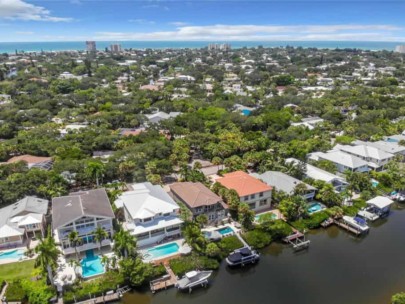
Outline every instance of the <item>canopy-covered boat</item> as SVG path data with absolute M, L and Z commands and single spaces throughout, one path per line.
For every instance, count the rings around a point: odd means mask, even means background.
M 260 258 L 260 256 L 258 252 L 254 250 L 253 250 L 249 247 L 247 246 L 242 248 L 234 250 L 226 259 L 226 261 L 229 266 L 245 265 L 246 264 L 253 263 L 257 262 Z

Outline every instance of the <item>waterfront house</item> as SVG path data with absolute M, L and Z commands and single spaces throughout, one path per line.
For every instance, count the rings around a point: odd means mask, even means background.
M 332 162 L 336 167 L 337 171 L 343 173 L 347 170 L 354 172 L 368 172 L 369 170 L 368 166 L 368 162 L 356 156 L 348 154 L 344 152 L 337 150 L 338 151 L 333 150 L 325 153 L 323 152 L 316 152 L 308 154 L 308 159 L 313 161 L 326 160 Z
M 110 246 L 112 242 L 113 233 L 113 228 L 112 221 L 115 217 L 105 189 L 101 188 L 97 189 L 73 193 L 66 196 L 53 198 L 52 203 L 52 222 L 56 241 L 61 244 L 62 253 L 67 255 L 75 252 L 74 244 L 71 244 L 68 237 L 70 232 L 77 231 L 80 239 L 80 243 L 77 247 L 77 252 L 82 252 L 91 249 L 98 248 L 99 245 L 94 238 L 94 232 L 98 226 L 102 228 L 107 232 L 108 237 L 102 241 L 101 246 Z
M 23 245 L 24 240 L 35 236 L 37 232 L 42 236 L 44 236 L 46 219 L 45 219 L 48 209 L 48 200 L 40 199 L 36 197 L 28 196 L 13 204 L 0 209 L 0 248 L 8 248 Z
M 368 142 L 359 140 L 355 140 L 352 144 L 357 145 L 364 145 L 374 147 L 378 149 L 391 154 L 405 156 L 405 146 L 399 145 L 400 144 L 396 141 L 384 141 Z
M 170 185 L 171 192 L 174 198 L 179 201 L 186 205 L 191 212 L 194 219 L 199 215 L 203 214 L 207 216 L 209 223 L 217 223 L 224 219 L 226 215 L 227 206 L 219 196 L 214 193 L 200 182 L 195 183 L 191 182 L 184 182 L 180 183 L 177 183 Z
M 21 161 L 26 163 L 29 169 L 34 168 L 38 168 L 40 169 L 47 170 L 51 169 L 52 165 L 53 165 L 53 161 L 51 157 L 43 157 L 30 155 L 26 154 L 26 155 L 15 156 L 11 158 L 7 161 L 8 164 L 13 163 L 19 162 Z
M 394 159 L 394 154 L 389 153 L 379 149 L 373 146 L 365 145 L 358 145 L 354 146 L 346 145 L 341 145 L 339 144 L 334 147 L 335 150 L 339 150 L 343 152 L 357 157 L 367 162 L 369 167 L 373 170 L 380 171 L 384 169 L 384 167 L 389 161 Z
M 305 176 L 314 180 L 320 180 L 330 184 L 333 186 L 336 192 L 340 192 L 346 189 L 346 188 L 348 184 L 345 180 L 344 178 L 324 170 L 310 164 L 306 163 L 304 163 L 305 172 Z M 302 162 L 297 159 L 291 158 L 286 159 L 287 164 L 288 163 L 294 162 L 296 164 L 300 164 L 298 163 Z
M 282 172 L 276 171 L 267 171 L 261 174 L 254 173 L 250 175 L 261 180 L 278 191 L 282 191 L 290 195 L 294 194 L 295 187 L 300 184 L 304 184 L 307 190 L 301 195 L 304 199 L 309 201 L 313 200 L 315 196 L 316 188 Z
M 249 205 L 251 209 L 257 212 L 265 210 L 271 208 L 272 187 L 263 182 L 256 178 L 242 171 L 238 171 L 230 173 L 224 174 L 224 177 L 216 179 L 216 181 L 226 188 L 235 190 L 238 194 L 240 201 Z
M 366 202 L 368 206 L 371 207 L 371 211 L 369 207 L 368 209 L 373 213 L 376 214 L 381 217 L 389 214 L 390 210 L 390 207 L 393 202 L 392 200 L 386 197 L 382 196 L 378 196 L 371 199 Z
M 115 203 L 117 207 L 123 207 L 126 221 L 123 225 L 124 229 L 128 230 L 137 240 L 138 246 L 144 246 L 153 244 L 161 241 L 167 238 L 177 236 L 181 234 L 181 226 L 183 222 L 179 217 L 180 208 L 178 205 L 161 186 L 145 182 L 131 185 L 132 190 L 125 192 L 119 197 Z

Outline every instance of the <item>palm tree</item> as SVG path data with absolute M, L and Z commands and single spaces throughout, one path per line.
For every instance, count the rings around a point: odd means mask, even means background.
M 109 257 L 104 255 L 101 258 L 101 264 L 103 264 L 106 269 L 106 271 L 108 271 L 110 267 L 110 262 L 111 262 Z
M 75 252 L 77 260 L 79 260 L 79 258 L 77 248 L 80 243 L 81 245 L 81 238 L 79 237 L 79 233 L 76 231 L 71 231 L 68 236 L 69 241 L 71 245 L 73 245 Z
M 98 161 L 97 161 L 92 160 L 88 162 L 85 171 L 86 169 L 86 174 L 91 178 L 95 179 L 97 187 L 99 186 L 99 177 L 102 177 L 105 171 L 105 167 L 104 164 Z
M 56 243 L 51 233 L 50 228 L 48 231 L 48 237 L 44 239 L 41 238 L 39 243 L 35 249 L 35 251 L 38 255 L 35 261 L 35 267 L 41 267 L 42 271 L 47 273 L 48 279 L 51 285 L 54 286 L 53 277 L 53 271 L 57 265 L 57 260 L 61 252 L 56 246 Z
M 186 223 L 183 227 L 183 235 L 185 239 L 186 242 L 197 252 L 204 252 L 205 248 L 207 244 L 207 240 L 202 233 L 200 229 L 198 224 L 194 223 Z
M 135 253 L 136 245 L 136 240 L 127 230 L 121 229 L 121 230 L 117 232 L 114 236 L 114 252 L 120 257 L 128 258 L 129 255 L 133 255 Z
M 94 232 L 93 230 L 94 239 L 98 242 L 99 246 L 99 251 L 101 251 L 101 245 L 103 240 L 108 237 L 108 234 L 102 227 L 98 226 L 95 230 Z

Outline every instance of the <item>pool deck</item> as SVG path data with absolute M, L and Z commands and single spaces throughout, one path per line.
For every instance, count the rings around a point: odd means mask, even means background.
M 179 256 L 182 254 L 187 254 L 191 252 L 191 247 L 187 244 L 186 244 L 184 239 L 177 239 L 179 240 L 169 241 L 164 243 L 158 244 L 154 244 L 149 246 L 143 247 L 144 248 L 138 250 L 139 254 L 144 257 L 142 258 L 144 262 L 150 262 L 156 264 L 161 264 L 161 263 Z M 171 243 L 176 243 L 179 247 L 179 248 L 178 252 L 176 252 L 169 254 L 157 257 L 153 257 L 149 258 L 150 257 L 145 256 L 148 252 L 148 250 L 158 247 L 163 246 Z

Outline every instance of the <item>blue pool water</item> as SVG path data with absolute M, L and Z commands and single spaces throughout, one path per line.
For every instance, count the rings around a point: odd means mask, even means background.
M 241 111 L 244 116 L 249 116 L 251 113 L 251 111 L 246 109 L 245 109 Z
M 222 235 L 234 233 L 234 230 L 228 226 L 227 227 L 221 228 L 217 230 L 215 231 L 217 231 Z
M 277 217 L 277 215 L 273 213 L 263 213 L 265 214 L 260 214 L 255 216 L 255 221 L 258 222 L 260 220 L 261 216 L 265 215 L 266 214 L 270 214 L 271 219 L 276 219 Z
M 20 249 L 16 249 L 18 250 L 14 250 L 0 253 L 0 259 L 19 259 L 24 255 L 24 251 Z
M 81 262 L 82 272 L 82 276 L 85 278 L 90 277 L 104 273 L 105 271 L 103 264 L 101 262 L 101 257 L 97 255 L 94 255 L 94 254 L 93 250 L 89 250 L 87 251 L 86 252 L 86 256 Z
M 318 211 L 322 210 L 323 208 L 321 204 L 317 202 L 316 202 L 314 203 L 313 203 L 309 205 L 307 210 L 309 214 L 311 214 Z
M 373 179 L 372 180 L 372 185 L 374 188 L 378 186 L 379 184 L 379 182 Z
M 386 142 L 394 142 L 395 143 L 399 141 L 397 140 L 392 138 L 388 138 L 387 140 L 386 138 Z
M 169 243 L 167 244 L 149 249 L 147 252 L 152 258 L 157 258 L 172 254 L 177 253 L 179 250 L 179 245 L 176 243 Z

